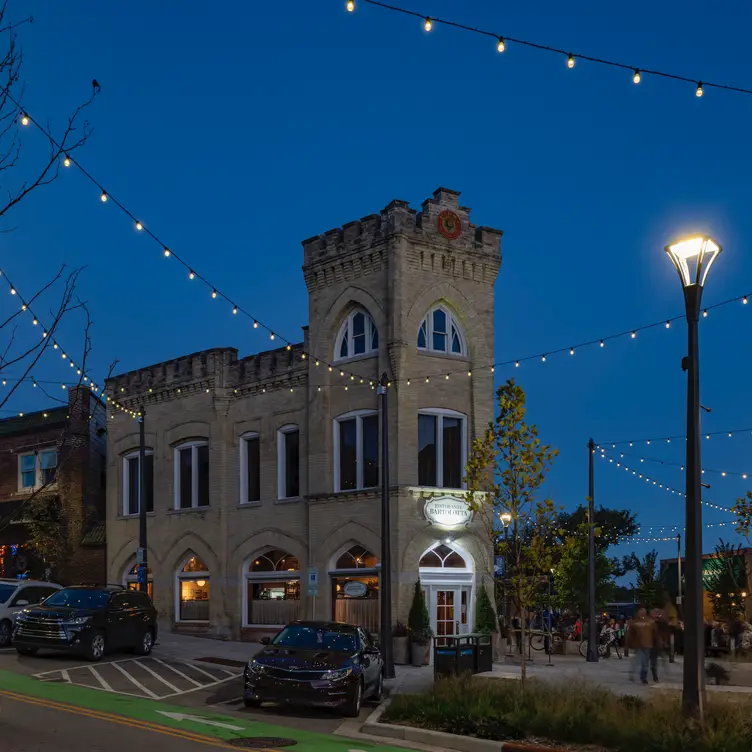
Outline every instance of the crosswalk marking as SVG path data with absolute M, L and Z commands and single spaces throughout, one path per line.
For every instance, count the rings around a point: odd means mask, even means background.
M 165 662 L 159 659 L 155 658 L 154 660 L 161 665 L 177 674 L 186 680 L 192 683 L 197 687 L 203 686 L 202 684 L 194 679 L 173 666 L 173 665 L 165 663 Z
M 145 662 L 137 664 L 143 669 L 160 681 L 170 688 L 173 692 L 180 693 L 181 691 L 180 689 L 168 681 L 156 672 L 151 669 Z
M 93 666 L 89 666 L 90 670 L 93 675 L 99 682 L 103 689 L 110 692 L 114 692 L 113 688 L 109 684 Z
M 209 677 L 213 681 L 217 681 L 218 677 L 193 664 L 190 664 L 190 668 L 203 674 Z M 236 675 L 231 672 L 227 672 L 232 676 Z M 218 669 L 224 671 L 224 669 Z M 189 664 L 184 664 L 187 665 Z
M 148 695 L 153 699 L 159 699 L 159 695 L 158 695 L 151 690 L 146 687 L 135 678 L 122 668 L 117 662 L 113 662 L 111 665 L 124 675 L 128 679 L 134 684 L 143 692 Z

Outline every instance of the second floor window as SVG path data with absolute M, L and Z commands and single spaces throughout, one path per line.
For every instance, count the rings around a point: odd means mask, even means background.
M 52 483 L 56 480 L 58 458 L 57 449 L 50 449 L 19 455 L 19 489 L 32 491 Z
M 348 315 L 342 324 L 335 343 L 335 360 L 350 358 L 370 354 L 378 351 L 378 331 L 372 318 L 365 310 L 357 308 Z
M 240 448 L 240 488 L 241 492 L 240 503 L 260 502 L 260 440 L 257 433 L 248 433 L 241 437 Z
M 418 482 L 420 486 L 437 487 L 456 489 L 462 488 L 466 458 L 465 439 L 465 415 L 451 411 L 440 411 L 421 411 L 418 416 Z
M 300 472 L 299 468 L 300 462 L 299 429 L 297 425 L 287 425 L 278 430 L 277 436 L 278 442 L 278 499 L 297 498 L 300 494 Z
M 209 506 L 209 447 L 207 441 L 197 441 L 184 444 L 175 448 L 175 509 L 186 509 Z
M 378 413 L 368 411 L 345 415 L 335 420 L 334 446 L 335 450 L 335 491 L 344 491 L 376 487 L 379 482 L 379 432 Z
M 124 458 L 124 474 L 123 512 L 124 516 L 140 514 L 140 479 L 139 470 L 140 458 L 138 452 L 128 454 Z M 146 509 L 147 513 L 153 511 L 153 480 L 154 476 L 153 469 L 153 454 L 152 450 L 147 450 L 145 457 Z

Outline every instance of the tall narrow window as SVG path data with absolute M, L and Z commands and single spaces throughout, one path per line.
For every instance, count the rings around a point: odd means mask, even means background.
M 260 501 L 260 440 L 257 433 L 249 433 L 240 438 L 240 473 L 241 503 L 251 503 Z
M 123 512 L 125 516 L 139 514 L 140 508 L 139 452 L 134 452 L 125 456 L 123 462 Z M 146 509 L 147 513 L 153 511 L 154 498 L 153 493 L 153 450 L 147 450 L 145 457 Z
M 208 443 L 204 441 L 197 441 L 184 444 L 175 448 L 175 509 L 186 509 L 209 506 L 209 450 Z
M 456 318 L 446 307 L 440 305 L 431 309 L 421 323 L 417 334 L 417 346 L 419 350 L 462 356 L 467 354 L 464 337 L 462 330 Z
M 334 422 L 335 458 L 335 491 L 344 491 L 376 487 L 379 482 L 379 433 L 378 414 L 373 411 L 360 411 L 338 417 Z
M 38 489 L 54 483 L 56 479 L 58 456 L 57 449 L 46 449 L 19 455 L 19 470 L 18 485 L 20 491 Z
M 466 458 L 466 425 L 465 418 L 462 414 L 446 410 L 428 410 L 419 412 L 418 421 L 418 483 L 422 486 L 439 487 L 457 489 L 463 488 Z
M 300 459 L 299 430 L 296 425 L 288 425 L 278 430 L 278 499 L 298 498 L 300 494 Z
M 344 319 L 336 339 L 335 350 L 335 359 L 337 360 L 367 355 L 378 351 L 378 331 L 372 318 L 364 309 L 356 308 Z

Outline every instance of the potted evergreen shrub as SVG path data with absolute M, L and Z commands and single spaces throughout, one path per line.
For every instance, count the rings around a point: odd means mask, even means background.
M 411 646 L 412 666 L 422 666 L 428 663 L 428 647 L 433 636 L 430 624 L 430 618 L 419 579 L 415 585 L 413 600 L 408 619 L 408 629 Z
M 410 662 L 409 643 L 408 631 L 406 626 L 400 622 L 397 622 L 393 629 L 392 635 L 393 637 L 393 660 L 395 664 L 401 665 L 405 665 Z
M 485 587 L 481 583 L 479 587 L 476 603 L 475 632 L 479 634 L 491 636 L 491 644 L 483 644 L 479 643 L 476 655 L 476 672 L 492 671 L 493 658 L 497 651 L 498 633 L 496 615 Z

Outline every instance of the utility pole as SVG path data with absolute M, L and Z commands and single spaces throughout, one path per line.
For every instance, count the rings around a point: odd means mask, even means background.
M 589 469 L 588 518 L 588 633 L 587 662 L 598 662 L 598 646 L 596 630 L 596 608 L 595 555 L 595 542 L 594 538 L 595 530 L 594 489 L 594 462 L 595 444 L 592 438 L 588 441 Z
M 139 450 L 139 490 L 138 494 L 139 504 L 139 549 L 137 553 L 139 591 L 148 593 L 148 566 L 147 543 L 147 496 L 145 467 L 146 461 L 145 432 L 145 408 L 142 404 L 138 418 L 140 439 Z
M 681 547 L 681 536 L 680 532 L 677 536 L 677 573 L 678 577 L 677 598 L 676 600 L 677 606 L 681 607 L 682 603 L 682 570 Z
M 384 662 L 384 679 L 391 679 L 395 677 L 393 658 L 391 591 L 391 540 L 389 462 L 388 382 L 387 373 L 383 372 L 377 392 L 381 399 L 381 446 L 382 450 L 381 483 L 382 498 L 381 521 L 381 540 L 380 619 L 381 651 Z

